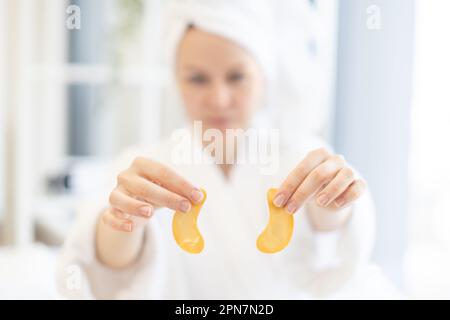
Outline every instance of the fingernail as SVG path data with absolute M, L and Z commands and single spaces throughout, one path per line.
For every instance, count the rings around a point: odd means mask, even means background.
M 345 201 L 342 199 L 336 199 L 334 202 L 337 207 L 341 207 L 344 203 Z
M 132 225 L 129 223 L 124 223 L 123 226 L 122 226 L 125 231 L 131 232 L 132 230 Z
M 282 207 L 284 203 L 285 199 L 285 196 L 282 194 L 280 194 L 276 196 L 273 202 L 273 204 L 277 207 Z
M 122 218 L 123 219 L 130 219 L 130 215 L 126 213 L 121 212 L 117 212 L 118 217 Z
M 183 200 L 180 205 L 180 211 L 185 212 L 185 213 L 189 212 L 191 206 L 189 202 L 185 200 Z
M 293 202 L 289 203 L 289 204 L 286 209 L 289 213 L 294 214 L 297 210 L 297 205 Z
M 139 211 L 140 215 L 147 216 L 145 217 L 150 217 L 152 212 L 152 208 L 148 206 L 143 207 L 139 208 Z
M 317 203 L 321 206 L 325 206 L 328 202 L 329 200 L 327 195 L 325 194 L 321 195 L 317 198 Z
M 196 202 L 200 202 L 203 198 L 203 194 L 200 190 L 196 189 L 194 189 L 191 193 L 191 199 Z

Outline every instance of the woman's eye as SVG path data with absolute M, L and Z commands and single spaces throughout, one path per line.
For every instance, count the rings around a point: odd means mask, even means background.
M 228 78 L 228 81 L 232 83 L 239 82 L 243 80 L 244 78 L 244 74 L 240 73 L 233 73 L 235 74 L 231 74 Z
M 189 78 L 189 82 L 196 84 L 203 84 L 207 82 L 207 78 L 203 76 L 199 76 L 201 75 L 197 76 L 193 76 Z

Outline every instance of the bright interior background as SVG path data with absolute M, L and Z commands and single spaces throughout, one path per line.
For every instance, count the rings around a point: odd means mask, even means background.
M 159 41 L 159 27 L 164 0 L 0 0 L 0 236 L 0 297 L 52 298 L 57 296 L 53 284 L 54 259 L 81 202 L 94 199 L 106 165 L 126 146 L 138 142 L 152 142 L 171 132 L 181 120 L 180 111 L 172 108 L 157 50 Z M 280 2 L 267 0 L 273 7 L 278 20 L 285 75 L 290 82 L 281 113 L 285 130 L 283 138 L 295 140 L 298 126 L 324 136 L 365 175 L 374 194 L 378 217 L 378 230 L 374 259 L 388 276 L 409 296 L 422 298 L 450 298 L 450 232 L 449 177 L 450 151 L 445 137 L 450 137 L 450 94 L 448 76 L 450 72 L 450 44 L 448 40 L 450 3 L 445 0 L 340 0 L 292 0 Z M 67 9 L 70 4 L 81 7 L 81 30 L 66 29 Z M 371 5 L 380 8 L 381 30 L 371 30 L 366 25 Z

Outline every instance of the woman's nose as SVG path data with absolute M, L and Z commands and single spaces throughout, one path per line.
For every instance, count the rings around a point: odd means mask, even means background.
M 208 94 L 208 105 L 213 108 L 216 109 L 224 109 L 228 108 L 231 104 L 232 96 L 230 89 L 224 84 L 215 84 L 210 87 Z

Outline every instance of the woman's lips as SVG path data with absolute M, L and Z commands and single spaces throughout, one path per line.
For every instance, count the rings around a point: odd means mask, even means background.
M 212 119 L 209 119 L 208 121 L 212 126 L 217 127 L 224 127 L 228 126 L 231 122 L 229 119 L 223 118 L 216 118 Z

